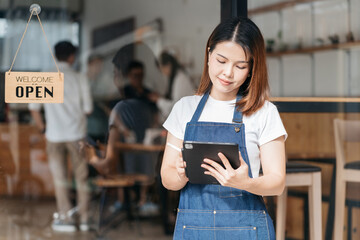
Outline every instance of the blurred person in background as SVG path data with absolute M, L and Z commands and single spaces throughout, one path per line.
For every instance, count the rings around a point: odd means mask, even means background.
M 105 78 L 108 76 L 102 74 L 104 66 L 104 60 L 103 56 L 99 55 L 92 55 L 88 58 L 87 77 L 88 77 L 91 91 L 91 94 L 93 98 L 93 112 L 88 116 L 87 121 L 87 133 L 94 141 L 104 143 L 106 142 L 107 131 L 108 127 L 108 120 L 111 110 L 115 103 L 120 99 L 120 95 L 116 89 L 117 95 L 111 93 L 112 89 L 114 89 L 115 85 L 112 80 L 108 81 Z M 108 84 L 104 83 L 108 82 Z
M 68 181 L 67 173 L 68 169 L 67 158 L 70 154 L 72 170 L 76 181 L 77 199 L 77 206 L 79 214 L 79 226 L 80 230 L 85 231 L 89 230 L 88 217 L 89 189 L 87 181 L 88 177 L 88 171 L 87 162 L 80 150 L 80 142 L 86 137 L 86 115 L 92 113 L 92 100 L 88 83 L 87 78 L 73 70 L 72 66 L 75 61 L 77 48 L 69 41 L 60 41 L 55 46 L 55 53 L 60 71 L 64 73 L 64 102 L 57 104 L 44 104 L 45 116 L 45 123 L 43 120 L 41 113 L 42 104 L 33 103 L 29 104 L 29 109 L 37 127 L 41 133 L 44 133 L 47 141 L 47 155 L 51 172 L 53 177 L 57 207 L 57 212 L 52 223 L 52 229 L 56 231 L 69 232 L 73 232 L 77 230 L 77 224 L 74 218 L 69 214 L 73 208 L 69 194 L 69 189 L 71 185 Z
M 155 102 L 161 113 L 164 118 L 168 116 L 174 104 L 184 96 L 192 95 L 196 92 L 192 82 L 190 78 L 185 71 L 176 58 L 168 52 L 165 51 L 160 54 L 158 61 L 159 68 L 161 72 L 168 80 L 168 85 L 166 93 L 164 97 L 157 94 L 151 94 L 150 97 L 153 102 Z
M 133 60 L 129 62 L 125 73 L 129 82 L 129 83 L 124 86 L 124 91 L 123 89 L 125 99 L 133 98 L 142 100 L 146 102 L 150 101 L 149 100 L 148 96 L 152 91 L 146 87 L 145 87 L 143 83 L 144 75 L 145 68 L 143 63 L 137 60 Z
M 121 154 L 114 144 L 119 141 L 130 143 L 142 143 L 145 136 L 146 129 L 154 127 L 158 124 L 156 106 L 146 97 L 152 92 L 143 85 L 144 72 L 145 68 L 143 63 L 135 59 L 133 52 L 138 45 L 134 44 L 130 44 L 121 48 L 115 55 L 113 59 L 114 69 L 114 82 L 118 82 L 120 86 L 126 86 L 120 89 L 125 99 L 118 102 L 112 110 L 110 116 L 108 125 L 109 129 L 106 153 L 104 157 L 97 156 L 93 148 L 88 151 L 90 162 L 100 173 L 106 175 L 111 173 L 124 172 L 127 174 L 140 174 L 147 176 L 147 180 L 139 183 L 139 195 L 137 199 L 140 214 L 145 215 L 154 214 L 158 212 L 157 206 L 147 199 L 148 186 L 154 183 L 155 171 L 155 165 L 151 155 L 142 153 L 123 153 L 124 159 L 124 169 L 112 169 L 113 163 L 119 161 Z M 123 208 L 124 200 L 123 188 L 118 190 L 118 199 L 113 205 L 111 209 L 114 212 Z M 128 80 L 128 84 L 123 84 L 124 80 Z

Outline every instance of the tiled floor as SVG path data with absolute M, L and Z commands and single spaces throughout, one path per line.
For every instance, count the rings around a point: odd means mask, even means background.
M 138 226 L 134 221 L 125 221 L 118 226 L 110 229 L 103 238 L 96 237 L 96 231 L 69 233 L 62 233 L 54 232 L 51 228 L 52 214 L 55 210 L 55 200 L 36 200 L 26 201 L 21 199 L 7 198 L 5 199 L 0 197 L 0 240 L 46 240 L 50 239 L 55 240 L 78 240 L 113 239 L 132 240 L 136 239 L 143 240 L 169 240 L 173 237 L 165 235 L 159 218 L 155 217 L 156 218 L 141 219 Z

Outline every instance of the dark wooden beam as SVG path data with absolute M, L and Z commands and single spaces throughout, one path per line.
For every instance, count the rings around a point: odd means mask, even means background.
M 238 17 L 242 16 L 243 17 L 247 17 L 248 13 L 247 4 L 247 0 L 221 0 L 221 21 L 223 21 L 229 18 L 234 17 Z

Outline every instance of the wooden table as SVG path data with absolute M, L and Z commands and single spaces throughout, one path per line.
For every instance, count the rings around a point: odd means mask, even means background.
M 117 149 L 122 151 L 125 152 L 134 152 L 138 151 L 143 152 L 160 152 L 164 151 L 165 147 L 165 145 L 147 145 L 139 143 L 128 143 L 116 142 L 115 146 L 116 146 Z

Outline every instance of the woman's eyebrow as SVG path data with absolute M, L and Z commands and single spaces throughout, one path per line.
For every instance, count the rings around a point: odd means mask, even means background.
M 241 61 L 235 61 L 238 63 L 249 63 L 249 61 L 243 61 L 239 60 Z M 228 58 L 218 53 L 215 54 L 220 55 L 218 56 L 222 57 L 228 60 Z

